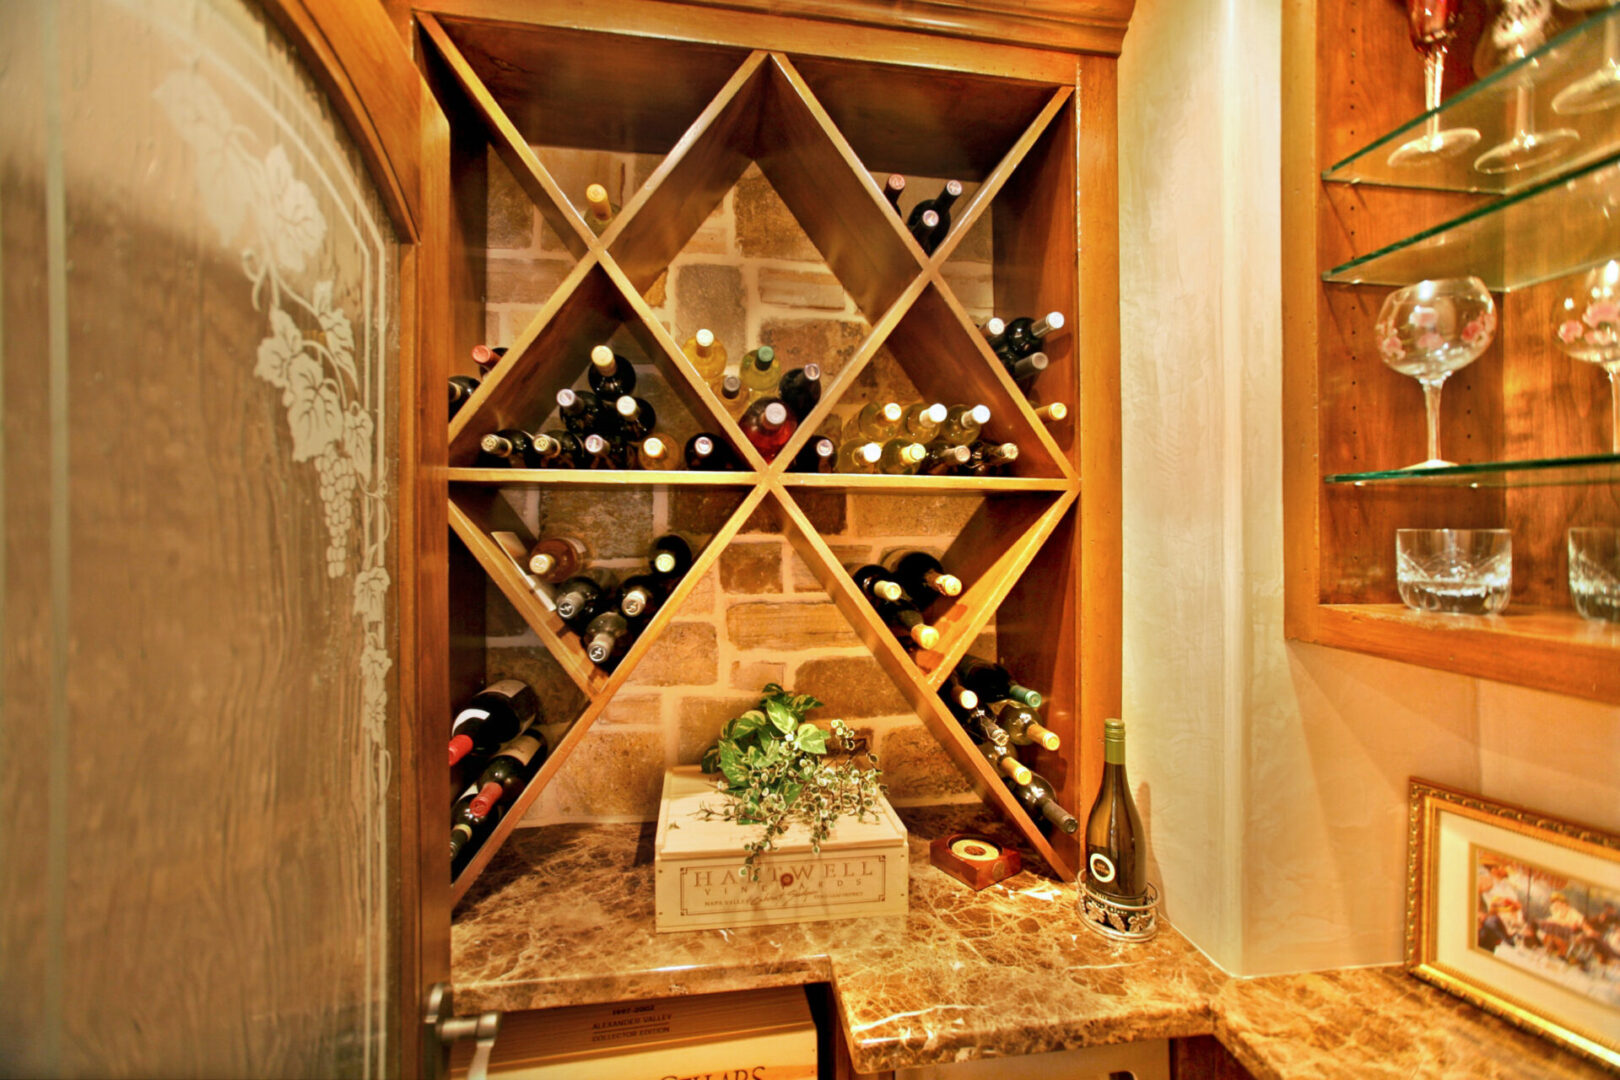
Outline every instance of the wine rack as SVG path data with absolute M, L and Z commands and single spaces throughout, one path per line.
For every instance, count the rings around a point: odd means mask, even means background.
M 540 771 L 452 886 L 453 903 L 462 896 L 676 616 L 684 600 L 754 513 L 769 510 L 827 595 L 977 792 L 1016 825 L 1054 872 L 1072 877 L 1078 862 L 1073 838 L 1045 836 L 994 774 L 937 693 L 950 670 L 994 619 L 999 647 L 1025 681 L 1050 691 L 1045 723 L 1063 736 L 1062 753 L 1036 752 L 1030 762 L 1056 782 L 1063 803 L 1082 815 L 1100 772 L 1100 728 L 1119 702 L 1117 296 L 1112 177 L 1100 168 L 1096 190 L 1077 200 L 1086 147 L 1113 166 L 1112 68 L 1090 91 L 1110 106 L 1080 131 L 1086 64 L 1073 56 L 1046 54 L 1020 77 L 958 65 L 886 64 L 805 53 L 419 13 L 424 68 L 451 121 L 456 155 L 470 161 L 492 148 L 574 260 L 571 269 L 449 427 L 450 526 L 465 550 L 529 625 L 585 704 Z M 648 305 L 646 293 L 752 163 L 758 166 L 871 328 L 782 453 L 766 462 Z M 594 667 L 491 537 L 496 530 L 522 531 L 497 489 L 526 485 L 611 499 L 649 488 L 728 492 L 736 505 L 695 553 L 695 563 L 611 674 Z M 478 437 L 501 426 L 538 426 L 556 393 L 579 378 L 587 345 L 618 333 L 635 343 L 692 418 L 730 443 L 744 465 L 741 472 L 519 470 L 478 468 Z M 940 645 L 913 658 L 862 597 L 800 500 L 825 491 L 983 495 L 986 505 L 951 543 L 951 564 L 967 588 L 943 619 Z M 982 478 L 790 473 L 794 455 L 853 388 L 883 350 L 928 400 L 984 402 L 993 414 L 985 435 L 1021 448 L 1010 475 Z M 1078 330 L 1052 342 L 1052 365 L 1035 380 L 1032 398 L 1068 404 L 1068 418 L 1048 426 L 1002 368 L 948 282 L 945 267 L 963 238 L 983 216 L 993 217 L 995 307 L 1006 312 L 1062 311 Z M 664 156 L 599 237 L 529 145 L 538 128 L 557 144 Z M 873 172 L 963 176 L 977 187 L 954 207 L 950 234 L 927 255 L 885 201 Z M 482 335 L 475 288 L 456 266 L 459 355 Z M 1081 297 L 1080 217 L 1101 209 L 1089 264 L 1098 284 Z

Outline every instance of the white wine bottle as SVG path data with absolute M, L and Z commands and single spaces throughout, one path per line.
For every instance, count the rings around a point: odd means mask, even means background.
M 712 382 L 719 379 L 725 371 L 727 364 L 727 353 L 725 348 L 716 338 L 713 332 L 705 328 L 698 330 L 682 344 L 683 352 L 702 377 Z
M 1108 718 L 1104 725 L 1104 769 L 1101 787 L 1088 817 L 1085 831 L 1086 875 L 1092 891 L 1129 903 L 1139 903 L 1146 893 L 1146 866 L 1145 831 L 1130 791 L 1125 767 L 1124 726 L 1122 719 Z

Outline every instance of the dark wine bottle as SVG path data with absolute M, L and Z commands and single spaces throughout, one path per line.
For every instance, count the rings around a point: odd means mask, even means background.
M 480 344 L 473 347 L 471 351 L 471 357 L 478 366 L 482 375 L 487 376 L 507 353 L 507 348 L 499 346 L 495 347 Z
M 1104 724 L 1104 768 L 1101 787 L 1087 819 L 1085 837 L 1087 881 L 1097 893 L 1129 903 L 1139 903 L 1146 891 L 1145 833 L 1126 777 L 1123 721 L 1110 717 Z
M 950 207 L 963 192 L 963 187 L 960 181 L 953 179 L 947 181 L 938 196 L 926 205 L 936 214 L 937 222 L 932 231 L 925 239 L 920 240 L 926 252 L 932 254 L 944 240 L 949 232 L 951 221 Z
M 649 557 L 650 566 L 653 574 L 671 584 L 680 580 L 693 564 L 693 554 L 690 546 L 685 539 L 675 534 L 666 534 L 653 541 Z
M 1011 362 L 1040 350 L 1046 339 L 1061 332 L 1067 323 L 1061 311 L 1053 311 L 1038 320 L 1025 316 L 1014 319 L 1007 323 L 1005 331 L 997 338 L 990 342 L 992 349 L 1006 362 Z
M 1035 351 L 1015 360 L 1003 362 L 1009 374 L 1020 387 L 1024 387 L 1049 367 L 1049 355 L 1043 351 Z
M 885 197 L 898 215 L 899 213 L 899 199 L 906 186 L 906 179 L 902 174 L 892 173 L 885 180 L 883 192 Z
M 987 742 L 977 744 L 979 751 L 991 764 L 998 774 L 1017 784 L 1026 783 L 1035 775 L 1019 761 L 1009 747 Z
M 695 435 L 686 443 L 684 451 L 687 468 L 694 470 L 727 471 L 735 469 L 738 463 L 735 455 L 731 448 L 717 435 L 705 432 Z
M 1038 745 L 1049 751 L 1058 750 L 1060 743 L 1059 736 L 1039 723 L 1037 714 L 1026 705 L 1011 699 L 1005 699 L 990 704 L 998 725 L 1004 728 L 1015 745 Z
M 466 375 L 455 375 L 450 377 L 449 384 L 448 417 L 452 419 L 477 390 L 481 384 L 479 379 Z
M 566 625 L 577 633 L 581 633 L 604 605 L 606 597 L 600 585 L 589 577 L 577 576 L 560 583 L 556 593 L 556 612 Z
M 652 405 L 643 398 L 624 395 L 617 398 L 613 406 L 619 419 L 619 424 L 626 439 L 633 441 L 640 441 L 650 435 L 656 425 L 656 414 Z
M 936 557 L 923 551 L 909 551 L 892 560 L 890 566 L 892 577 L 919 606 L 925 606 L 938 596 L 953 598 L 960 595 L 962 588 L 961 580 L 948 572 Z
M 927 475 L 943 475 L 958 472 L 966 466 L 970 459 L 970 452 L 968 447 L 949 444 L 942 441 L 927 444 L 925 457 L 919 468 L 919 473 Z
M 615 437 L 609 438 L 597 433 L 592 433 L 585 436 L 583 443 L 584 456 L 583 467 L 589 469 L 622 469 L 627 467 L 627 448 L 622 438 Z
M 970 446 L 969 460 L 962 471 L 966 474 L 979 476 L 998 475 L 1004 473 L 1019 457 L 1018 447 L 1013 443 L 997 443 L 981 440 Z
M 449 764 L 454 766 L 471 752 L 486 753 L 517 735 L 539 718 L 539 700 L 533 689 L 520 680 L 508 679 L 492 684 L 475 695 L 454 719 L 449 744 Z
M 606 410 L 602 402 L 593 392 L 568 389 L 558 391 L 556 399 L 560 414 L 567 430 L 581 437 L 600 430 L 599 426 Z
M 919 204 L 913 211 L 908 223 L 909 231 L 926 252 L 931 253 L 929 242 L 939 224 L 939 216 L 933 209 L 923 209 L 923 204 Z
M 1028 781 L 1009 785 L 1020 800 L 1036 819 L 1037 823 L 1044 825 L 1049 823 L 1066 834 L 1074 834 L 1078 829 L 1078 820 L 1055 801 L 1055 788 L 1042 774 L 1033 773 Z
M 976 741 L 985 740 L 995 745 L 1005 746 L 1011 741 L 1008 733 L 999 726 L 974 692 L 958 685 L 947 685 L 942 691 L 942 695 L 953 715 Z
M 509 806 L 540 767 L 550 752 L 540 731 L 532 729 L 509 741 L 500 748 L 485 767 L 476 782 L 478 791 L 468 807 L 468 815 L 482 818 L 498 805 Z
M 833 440 L 824 436 L 815 436 L 800 450 L 791 469 L 796 472 L 823 473 L 831 473 L 836 471 L 837 447 Z
M 605 669 L 611 667 L 628 648 L 631 638 L 629 623 L 622 614 L 615 610 L 608 610 L 596 616 L 587 627 L 585 632 L 587 657 L 595 664 Z
M 638 574 L 626 578 L 621 584 L 616 595 L 614 606 L 628 620 L 643 622 L 650 618 L 657 609 L 665 595 L 664 580 L 649 574 Z
M 1002 666 L 971 655 L 965 655 L 958 664 L 955 674 L 965 686 L 975 690 L 984 701 L 994 702 L 1006 699 L 1018 701 L 1033 709 L 1038 709 L 1043 703 L 1043 697 L 1037 692 L 1014 682 L 1006 669 Z
M 591 365 L 588 372 L 588 380 L 592 390 L 601 400 L 615 400 L 621 396 L 633 394 L 637 378 L 634 368 L 625 358 L 614 353 L 610 347 L 604 344 L 595 346 L 590 353 Z
M 781 401 L 773 397 L 766 397 L 753 402 L 739 421 L 743 433 L 768 461 L 774 458 L 790 439 L 797 428 L 798 421 L 792 416 Z
M 478 791 L 475 785 L 468 788 L 457 801 L 452 812 L 452 825 L 450 843 L 452 877 L 457 876 L 479 849 L 484 841 L 505 814 L 505 808 L 497 805 L 489 815 L 476 819 L 468 812 L 472 801 Z
M 480 464 L 489 467 L 501 467 L 522 468 L 537 467 L 539 460 L 534 448 L 531 435 L 518 429 L 503 429 L 484 435 L 480 442 Z
M 904 592 L 900 585 L 893 580 L 886 569 L 876 564 L 866 564 L 856 569 L 851 575 L 854 582 L 864 595 L 873 603 L 881 601 L 897 601 L 903 598 Z
M 822 387 L 820 365 L 812 363 L 785 373 L 782 377 L 777 389 L 779 398 L 801 424 L 820 401 Z
M 874 605 L 878 614 L 896 635 L 903 640 L 908 640 L 924 650 L 932 650 L 938 643 L 939 631 L 926 623 L 922 614 L 915 606 L 905 599 L 893 601 L 879 599 Z
M 981 334 L 989 341 L 993 342 L 1005 332 L 1006 326 L 1005 320 L 991 316 L 980 327 Z
M 579 438 L 571 432 L 560 430 L 551 430 L 532 437 L 536 467 L 545 468 L 575 468 L 584 458 L 583 447 Z

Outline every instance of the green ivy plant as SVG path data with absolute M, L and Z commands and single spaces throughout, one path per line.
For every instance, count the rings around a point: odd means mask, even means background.
M 759 705 L 726 722 L 716 743 L 706 751 L 700 764 L 705 773 L 720 773 L 716 788 L 729 797 L 721 808 L 703 807 L 707 817 L 766 826 L 760 838 L 744 845 L 748 853 L 741 871 L 751 880 L 759 880 L 758 861 L 795 820 L 810 825 L 812 849 L 817 853 L 840 815 L 853 815 L 860 821 L 876 816 L 883 787 L 875 756 L 863 755 L 870 767 L 856 761 L 863 742 L 841 719 L 830 720 L 829 731 L 806 721 L 804 716 L 824 703 L 809 695 L 796 695 L 773 683 L 766 685 Z M 836 760 L 828 758 L 829 745 L 840 754 Z

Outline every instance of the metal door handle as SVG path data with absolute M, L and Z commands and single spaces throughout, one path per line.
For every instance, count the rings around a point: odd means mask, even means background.
M 424 1009 L 424 1055 L 425 1075 L 430 1080 L 439 1080 L 447 1071 L 449 1045 L 457 1041 L 471 1037 L 477 1039 L 473 1058 L 469 1067 L 468 1080 L 487 1080 L 488 1066 L 501 1023 L 501 1012 L 489 1011 L 477 1016 L 453 1016 L 453 994 L 448 984 L 438 983 L 429 990 Z

